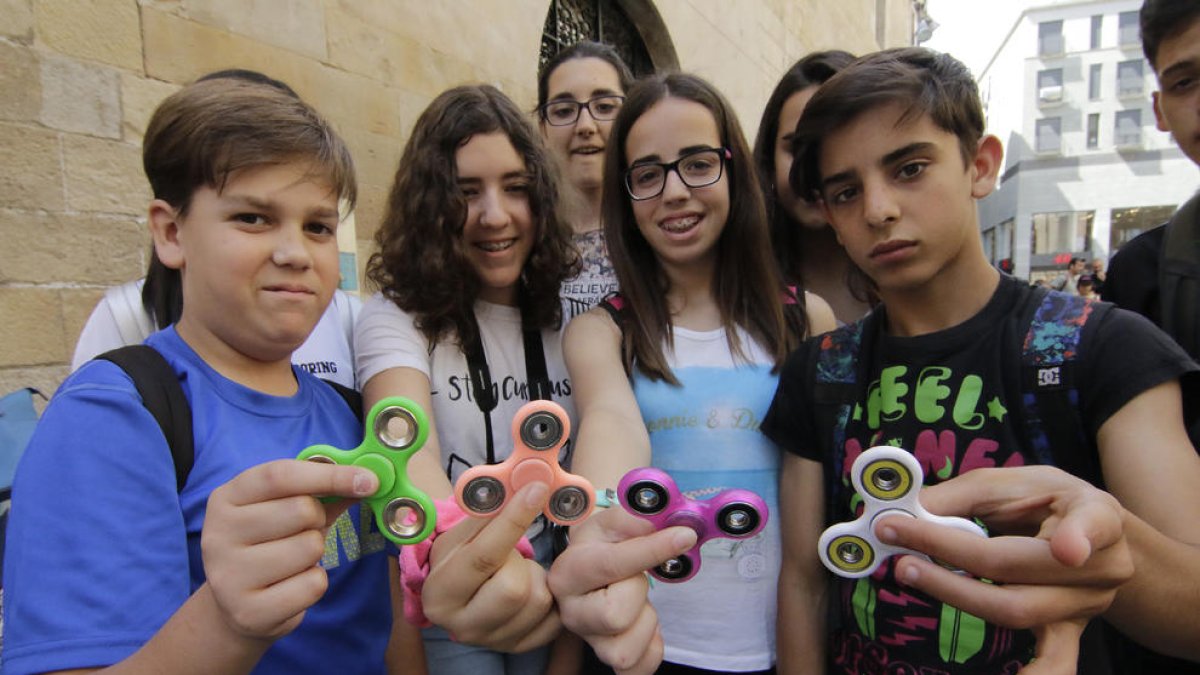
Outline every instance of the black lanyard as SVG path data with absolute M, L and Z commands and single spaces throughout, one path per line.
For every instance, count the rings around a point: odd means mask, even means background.
M 483 338 L 476 319 L 472 313 L 477 339 L 469 346 L 464 345 L 464 351 L 467 359 L 474 398 L 484 417 L 486 441 L 486 460 L 488 464 L 496 464 L 491 415 L 498 403 L 498 391 L 494 389 L 482 342 Z M 551 390 L 540 329 L 526 327 L 522 316 L 522 328 L 529 400 L 551 400 Z

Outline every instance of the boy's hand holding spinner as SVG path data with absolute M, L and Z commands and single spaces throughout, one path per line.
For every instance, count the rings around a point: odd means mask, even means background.
M 512 431 L 514 446 L 512 454 L 500 464 L 473 467 L 460 476 L 455 488 L 455 499 L 465 512 L 476 517 L 492 517 L 524 486 L 534 482 L 542 482 L 550 487 L 551 494 L 543 513 L 550 520 L 561 525 L 577 524 L 587 518 L 595 504 L 593 487 L 586 479 L 571 474 L 561 467 L 558 460 L 559 452 L 570 436 L 570 421 L 562 407 L 552 401 L 536 400 L 521 406 L 513 420 Z
M 745 539 L 759 532 L 765 525 L 769 515 L 765 502 L 757 495 L 747 490 L 733 489 L 724 490 L 709 499 L 695 500 L 685 497 L 670 476 L 660 469 L 647 467 L 632 470 L 621 479 L 618 488 L 620 503 L 630 514 L 649 521 L 659 530 L 674 526 L 686 526 L 697 533 L 696 543 L 690 550 L 653 568 L 650 573 L 656 578 L 666 582 L 681 582 L 692 578 L 700 568 L 700 547 L 705 541 L 717 537 Z
M 326 445 L 309 446 L 298 455 L 298 459 L 334 464 L 361 466 L 368 469 L 379 478 L 379 486 L 375 493 L 363 500 L 374 512 L 380 532 L 398 545 L 409 545 L 423 541 L 433 532 L 436 522 L 436 509 L 430 497 L 412 484 L 407 475 L 407 463 L 423 445 L 428 437 L 429 425 L 426 415 L 416 403 L 404 397 L 387 397 L 376 403 L 366 418 L 364 439 L 358 447 L 346 451 Z
M 919 551 L 883 543 L 875 536 L 874 525 L 879 518 L 889 516 L 907 516 L 951 527 L 984 537 L 986 533 L 975 523 L 964 518 L 940 516 L 927 512 L 917 499 L 923 483 L 923 473 L 916 458 L 905 449 L 888 446 L 877 446 L 865 450 L 855 461 L 851 470 L 852 483 L 864 502 L 864 512 L 856 520 L 833 525 L 824 531 L 818 542 L 818 554 L 823 564 L 833 573 L 846 578 L 858 578 L 870 575 L 891 555 L 910 554 L 928 558 Z

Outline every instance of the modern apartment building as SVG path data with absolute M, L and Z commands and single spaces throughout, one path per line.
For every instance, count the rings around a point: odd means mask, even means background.
M 1169 135 L 1156 129 L 1151 95 L 1158 83 L 1141 50 L 1138 21 L 1139 0 L 1089 0 L 1045 5 L 1023 11 L 979 78 L 990 130 L 1004 142 L 1006 154 L 999 189 L 979 204 L 984 247 L 994 263 L 1030 280 L 1057 274 L 1072 256 L 1106 259 L 1133 236 L 1164 221 L 1200 184 L 1200 172 L 1175 145 Z

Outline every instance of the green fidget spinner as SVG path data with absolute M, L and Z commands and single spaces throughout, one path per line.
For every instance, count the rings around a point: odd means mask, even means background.
M 379 478 L 379 489 L 362 501 L 373 510 L 380 531 L 398 545 L 417 544 L 431 535 L 436 523 L 436 509 L 431 498 L 412 484 L 407 473 L 407 464 L 414 454 L 423 446 L 429 435 L 429 421 L 422 408 L 408 398 L 388 397 L 377 402 L 366 417 L 364 439 L 358 447 L 345 450 L 326 445 L 314 445 L 304 449 L 297 459 L 334 464 L 361 466 L 373 472 Z

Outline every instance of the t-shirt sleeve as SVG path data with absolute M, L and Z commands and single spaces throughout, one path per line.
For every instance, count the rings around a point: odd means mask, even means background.
M 809 339 L 789 356 L 780 372 L 779 383 L 770 407 L 760 427 L 765 435 L 786 451 L 814 461 L 822 461 L 820 445 L 815 436 L 815 423 L 812 413 L 812 382 L 807 368 L 809 356 L 816 347 L 816 341 Z
M 1089 434 L 1094 437 L 1103 423 L 1135 397 L 1157 385 L 1179 378 L 1185 393 L 1190 394 L 1196 385 L 1195 376 L 1200 367 L 1168 336 L 1141 315 L 1114 307 L 1094 327 L 1089 323 L 1090 336 L 1085 333 L 1083 347 L 1089 351 L 1080 355 L 1086 365 L 1080 376 L 1081 402 Z
M 377 293 L 365 302 L 354 330 L 354 353 L 357 382 L 363 386 L 373 377 L 383 371 L 398 367 L 415 368 L 429 377 L 431 373 L 431 360 L 428 342 L 415 325 L 412 317 L 398 308 L 394 303 Z
M 7 531 L 4 579 L 5 604 L 4 672 L 10 675 L 113 664 L 127 657 L 148 640 L 184 602 L 191 591 L 186 533 L 177 493 L 171 453 L 156 422 L 142 404 L 128 377 L 110 362 L 95 362 L 87 364 L 58 389 L 30 440 L 17 472 Z

